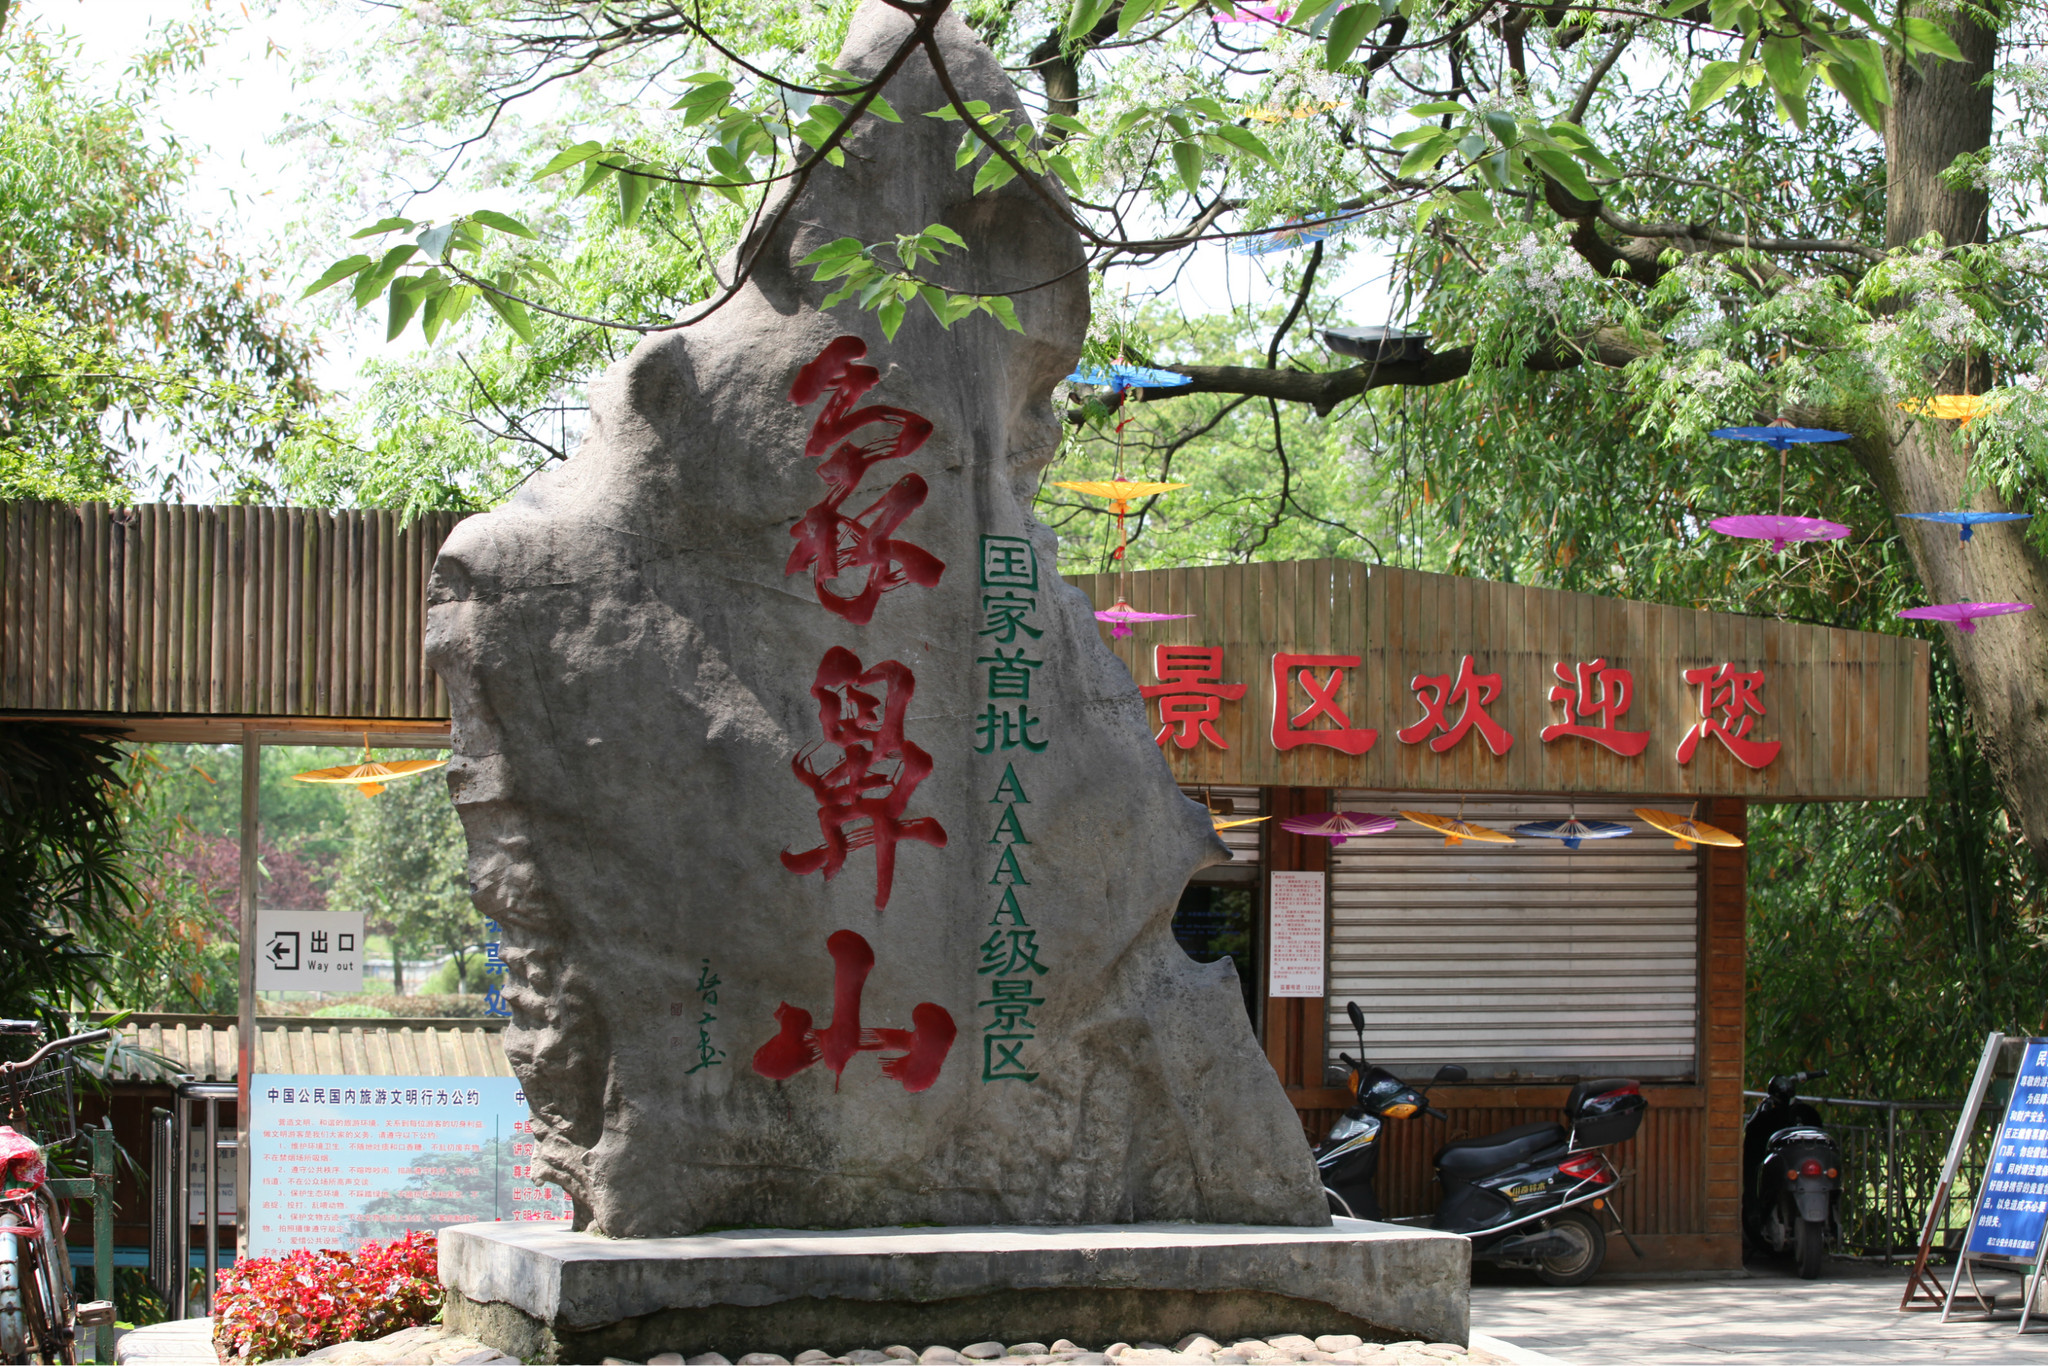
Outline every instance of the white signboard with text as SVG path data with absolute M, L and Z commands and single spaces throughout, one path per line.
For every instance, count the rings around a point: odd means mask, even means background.
M 368 1240 L 389 1241 L 412 1229 L 431 1231 L 455 1223 L 568 1219 L 571 1209 L 561 1190 L 534 1182 L 529 1109 L 516 1079 L 496 1077 L 361 1077 L 256 1074 L 251 1084 L 249 1254 L 279 1255 L 299 1249 L 355 1249 Z
M 313 991 L 351 994 L 361 992 L 365 918 L 362 912 L 305 911 L 258 909 L 256 985 L 257 991 Z
M 1271 875 L 1268 995 L 1275 997 L 1322 997 L 1325 993 L 1325 875 L 1319 872 L 1274 871 Z

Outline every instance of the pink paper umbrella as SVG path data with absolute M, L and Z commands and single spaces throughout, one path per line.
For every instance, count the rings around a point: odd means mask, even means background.
M 1113 623 L 1112 638 L 1123 638 L 1133 634 L 1131 622 L 1152 622 L 1192 618 L 1192 614 L 1170 614 L 1139 611 L 1131 607 L 1127 600 L 1121 598 L 1110 608 L 1094 612 L 1096 619 Z
M 1901 610 L 1897 615 L 1902 618 L 1921 620 L 1945 621 L 1955 624 L 1965 633 L 1974 633 L 1976 619 L 2032 610 L 2033 604 L 2006 602 L 1965 602 L 1924 606 Z
M 1708 524 L 1712 530 L 1729 536 L 1770 541 L 1773 552 L 1783 552 L 1792 541 L 1813 541 L 1842 539 L 1850 534 L 1850 527 L 1817 518 L 1767 514 L 1745 514 L 1714 519 Z
M 1341 845 L 1350 837 L 1386 833 L 1396 828 L 1397 823 L 1393 817 L 1362 812 L 1349 811 L 1316 813 L 1281 819 L 1280 825 L 1291 832 L 1330 838 L 1334 846 Z

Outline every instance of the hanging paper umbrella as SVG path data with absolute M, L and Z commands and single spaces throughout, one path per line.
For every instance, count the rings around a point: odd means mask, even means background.
M 2032 610 L 2033 604 L 2007 602 L 1965 602 L 1924 606 L 1901 610 L 1896 614 L 1901 618 L 1950 622 L 1956 625 L 1965 633 L 1974 633 L 1977 619 Z
M 2017 512 L 1988 512 L 1946 511 L 1942 512 L 1897 514 L 1903 518 L 1956 525 L 1960 527 L 1960 541 L 1972 540 L 1974 526 L 1978 525 L 2025 520 L 2032 514 Z
M 1770 541 L 1773 552 L 1783 552 L 1791 541 L 1839 540 L 1850 534 L 1850 527 L 1823 519 L 1769 514 L 1743 514 L 1714 519 L 1707 524 L 1712 530 L 1729 536 Z
M 1133 632 L 1131 623 L 1186 619 L 1190 619 L 1193 614 L 1171 614 L 1140 611 L 1131 607 L 1127 600 L 1120 598 L 1111 608 L 1096 611 L 1094 615 L 1097 620 L 1112 623 L 1112 638 L 1129 637 Z
M 1787 422 L 1751 427 L 1733 427 L 1713 430 L 1711 434 L 1716 437 L 1766 443 L 1782 452 L 1794 444 L 1834 442 L 1850 439 L 1850 433 L 1797 427 Z
M 1271 818 L 1267 816 L 1236 818 L 1212 812 L 1211 816 L 1213 829 L 1219 832 L 1261 822 Z
M 1467 822 L 1461 817 L 1447 817 L 1402 809 L 1398 814 L 1405 819 L 1446 836 L 1445 847 L 1455 846 L 1467 840 L 1486 843 L 1511 844 L 1515 842 L 1511 836 L 1496 830 Z
M 1125 521 L 1130 500 L 1188 487 L 1186 483 L 1153 481 L 1149 482 L 1126 481 L 1120 478 L 1109 481 L 1059 481 L 1055 486 L 1087 495 L 1109 499 L 1111 513 L 1116 517 L 1118 544 L 1111 556 L 1112 560 L 1123 561 L 1126 551 Z M 1171 618 L 1153 618 L 1138 614 L 1125 616 L 1122 620 L 1175 619 Z M 1120 602 L 1117 606 L 1128 614 L 1130 610 L 1128 603 Z M 1098 619 L 1109 620 L 1119 619 L 1097 613 Z M 1120 634 L 1129 635 L 1126 628 Z
M 1328 239 L 1356 227 L 1360 220 L 1355 214 L 1294 219 L 1267 231 L 1233 240 L 1228 249 L 1232 254 L 1249 255 L 1264 255 Z
M 384 762 L 370 760 L 368 742 L 365 735 L 363 759 L 361 763 L 304 771 L 291 776 L 301 782 L 353 785 L 365 798 L 382 792 L 388 782 L 417 775 L 445 765 L 449 760 L 411 760 Z
M 1992 407 L 1986 396 L 1966 394 L 1944 394 L 1923 398 L 1902 400 L 1897 406 L 1903 410 L 1919 415 L 1948 420 L 1959 420 L 1965 427 Z
M 1676 838 L 1675 848 L 1681 851 L 1692 849 L 1697 843 L 1725 847 L 1743 847 L 1744 841 L 1719 827 L 1696 819 L 1690 814 L 1682 817 L 1674 813 L 1651 808 L 1636 808 L 1634 814 L 1651 826 Z
M 1066 378 L 1068 382 L 1109 388 L 1117 392 L 1130 388 L 1163 388 L 1176 387 L 1192 383 L 1191 377 L 1156 368 L 1132 365 L 1119 361 L 1105 367 L 1082 364 Z
M 1391 817 L 1362 812 L 1348 811 L 1318 813 L 1282 818 L 1279 822 L 1282 828 L 1295 833 L 1330 838 L 1334 847 L 1353 837 L 1386 833 L 1396 828 L 1397 822 Z
M 1560 840 L 1568 850 L 1577 850 L 1585 840 L 1603 840 L 1623 837 L 1631 834 L 1631 828 L 1624 823 L 1596 820 L 1581 820 L 1574 815 L 1570 819 L 1523 823 L 1514 827 L 1514 833 L 1521 837 Z

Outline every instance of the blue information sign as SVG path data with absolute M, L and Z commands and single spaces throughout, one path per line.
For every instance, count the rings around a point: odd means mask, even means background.
M 2048 1039 L 2028 1040 L 2010 1101 L 1995 1141 L 1978 1201 L 1966 1249 L 1970 1254 L 2033 1262 L 2038 1258 L 2048 1217 Z

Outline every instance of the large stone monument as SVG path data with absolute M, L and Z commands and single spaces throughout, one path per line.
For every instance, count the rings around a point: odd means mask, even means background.
M 1225 856 L 1201 808 L 1180 795 L 1150 735 L 1133 681 L 1102 643 L 1087 599 L 1058 579 L 1054 536 L 1030 517 L 1030 496 L 1061 437 L 1049 391 L 1074 364 L 1088 319 L 1084 259 L 1075 231 L 1022 179 L 977 196 L 954 160 L 962 125 L 922 116 L 947 104 L 930 58 L 914 51 L 885 90 L 902 123 L 865 120 L 846 142 L 844 168 L 819 168 L 764 244 L 744 290 L 706 323 L 646 340 L 593 386 L 589 432 L 578 455 L 499 511 L 462 522 L 444 548 L 433 579 L 427 645 L 454 701 L 452 787 L 467 830 L 477 904 L 504 926 L 510 1056 L 533 1108 L 534 1177 L 567 1191 L 581 1236 L 670 1239 L 715 1230 L 1162 1223 L 1329 1227 L 1329 1217 L 1294 1114 L 1249 1029 L 1229 962 L 1195 965 L 1174 943 L 1169 920 L 1190 873 Z M 968 243 L 930 271 L 958 292 L 1013 294 L 1021 336 L 980 315 L 943 330 L 917 305 L 893 341 L 849 302 L 826 313 L 803 256 L 842 236 L 885 242 L 940 222 Z M 936 28 L 945 66 L 964 97 L 1015 108 L 1015 93 L 991 54 L 950 14 Z M 912 33 L 908 17 L 872 0 L 856 18 L 840 67 L 875 73 Z M 444 1269 L 465 1266 L 456 1237 L 444 1243 Z

